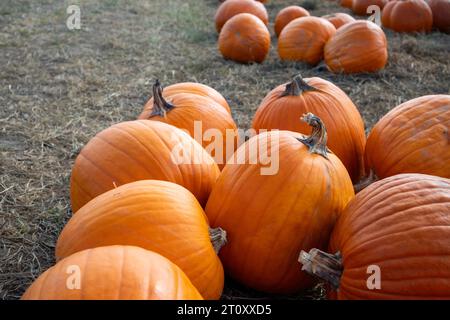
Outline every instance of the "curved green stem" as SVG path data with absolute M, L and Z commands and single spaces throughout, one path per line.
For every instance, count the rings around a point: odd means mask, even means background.
M 320 118 L 311 113 L 307 113 L 300 119 L 302 120 L 312 127 L 312 131 L 311 135 L 305 138 L 299 139 L 299 141 L 306 145 L 309 149 L 310 153 L 318 154 L 328 159 L 328 154 L 329 150 L 327 147 L 327 132 L 325 126 Z

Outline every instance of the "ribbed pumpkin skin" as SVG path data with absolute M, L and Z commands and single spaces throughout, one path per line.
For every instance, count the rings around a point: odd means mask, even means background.
M 350 73 L 369 72 L 375 72 L 385 67 L 388 58 L 386 37 L 382 29 L 375 24 L 369 21 L 358 20 L 347 24 L 341 27 L 327 43 L 324 51 L 325 61 L 330 70 L 334 72 Z
M 269 22 L 269 19 L 267 11 L 264 5 L 260 2 L 252 0 L 228 0 L 221 4 L 216 12 L 215 17 L 215 23 L 217 32 L 220 32 L 222 28 L 229 19 L 238 14 L 243 13 L 248 13 L 253 15 L 257 17 L 267 26 Z
M 167 259 L 156 253 L 132 246 L 110 246 L 90 249 L 79 252 L 59 262 L 44 273 L 29 287 L 22 297 L 22 300 L 192 300 L 202 300 L 201 296 L 181 269 Z M 74 274 L 73 266 L 79 267 L 80 275 L 80 289 L 69 289 L 67 283 Z
M 340 0 L 340 5 L 343 7 L 349 8 L 351 9 L 352 8 L 353 0 Z
M 76 252 L 95 247 L 113 245 L 129 245 L 141 247 L 158 253 L 169 259 L 183 270 L 205 299 L 219 299 L 223 288 L 223 269 L 219 259 L 215 252 L 210 239 L 207 219 L 202 208 L 193 195 L 186 189 L 176 184 L 164 181 L 152 180 L 143 180 L 124 185 L 99 196 L 80 209 L 69 221 L 61 233 L 57 242 L 56 251 L 56 259 L 62 259 Z
M 214 89 L 206 85 L 198 83 L 188 82 L 184 82 L 182 83 L 178 83 L 164 87 L 163 93 L 163 97 L 170 100 L 169 97 L 176 94 L 185 93 L 194 94 L 205 97 L 211 99 L 222 106 L 231 115 L 231 110 L 228 103 L 224 97 L 220 93 Z M 144 118 L 150 114 L 153 107 L 154 102 L 152 96 L 147 102 L 139 118 Z
M 289 6 L 280 10 L 275 19 L 274 29 L 277 36 L 278 37 L 282 30 L 288 23 L 297 18 L 303 17 L 306 16 L 310 16 L 309 12 L 305 9 L 299 6 L 292 5 L 294 6 Z
M 219 49 L 224 58 L 243 63 L 248 63 L 253 62 L 262 63 L 265 59 L 270 49 L 270 34 L 266 26 L 258 18 L 251 14 L 245 13 L 241 13 L 233 17 L 226 22 L 219 36 Z
M 339 218 L 332 235 L 330 243 L 330 252 L 341 251 L 344 268 L 337 294 L 337 299 L 450 299 L 450 180 L 433 176 L 417 174 L 401 174 L 374 183 L 356 195 Z M 368 274 L 366 268 L 371 265 L 380 266 L 381 276 L 381 289 L 368 290 L 367 285 Z
M 353 17 L 345 13 L 333 13 L 335 14 L 326 15 L 321 17 L 326 19 L 334 25 L 336 29 L 338 29 L 342 26 L 348 23 L 354 22 L 355 20 Z
M 138 120 L 119 123 L 112 126 L 97 134 L 81 151 L 76 159 L 72 170 L 71 181 L 71 200 L 73 213 L 97 196 L 120 185 L 139 180 L 153 179 L 170 181 L 184 186 L 194 194 L 202 205 L 205 203 L 220 171 L 217 165 L 208 153 L 193 139 L 186 133 L 181 130 L 167 124 L 157 121 Z M 185 150 L 191 150 L 190 157 L 192 164 L 177 164 L 173 158 L 173 154 L 177 154 L 177 145 Z
M 450 0 L 428 0 L 428 4 L 432 10 L 433 18 L 433 27 L 444 33 L 450 34 L 450 14 L 449 16 L 450 8 Z
M 338 158 L 333 154 L 328 154 L 329 161 L 320 155 L 310 153 L 309 149 L 298 140 L 303 135 L 288 131 L 277 131 L 263 133 L 251 138 L 236 151 L 236 159 L 245 159 L 245 164 L 235 164 L 227 163 L 212 192 L 206 207 L 206 213 L 212 226 L 222 225 L 227 232 L 228 243 L 221 249 L 220 256 L 227 273 L 245 285 L 258 290 L 275 293 L 292 293 L 312 285 L 312 279 L 301 271 L 297 261 L 300 250 L 316 246 L 326 247 L 334 223 L 340 212 L 354 195 L 352 184 L 347 172 Z M 248 152 L 260 144 L 260 150 L 268 150 L 269 155 L 273 152 L 270 146 L 272 139 L 279 139 L 279 172 L 274 175 L 261 175 L 261 163 L 251 165 Z
M 432 28 L 433 20 L 432 11 L 426 2 L 422 0 L 405 0 L 399 1 L 390 1 L 383 10 L 382 15 L 382 25 L 397 32 L 429 32 Z
M 352 11 L 356 14 L 362 16 L 369 15 L 369 13 L 367 13 L 367 8 L 372 5 L 376 5 L 377 6 L 381 9 L 383 9 L 385 5 L 390 1 L 388 0 L 352 0 Z
M 364 175 L 364 157 L 365 137 L 364 124 L 357 108 L 346 94 L 336 86 L 330 82 L 317 77 L 303 79 L 307 84 L 319 90 L 315 91 L 305 91 L 299 96 L 281 96 L 285 90 L 286 84 L 281 85 L 268 93 L 258 108 L 253 119 L 252 127 L 257 130 L 266 129 L 273 129 L 288 130 L 307 134 L 311 132 L 310 126 L 298 120 L 305 113 L 310 112 L 321 118 L 327 128 L 328 136 L 328 146 L 341 160 L 355 183 Z
M 279 55 L 282 60 L 297 61 L 303 61 L 308 63 L 314 65 L 321 61 L 323 57 L 323 49 L 326 43 L 336 32 L 336 28 L 330 22 L 325 19 L 317 17 L 302 17 L 291 21 L 282 31 L 278 40 L 278 51 Z
M 368 137 L 365 154 L 368 166 L 373 169 L 378 177 L 382 178 L 402 173 L 421 173 L 450 178 L 450 99 L 450 95 L 429 95 L 410 100 L 394 108 L 381 119 L 373 128 Z

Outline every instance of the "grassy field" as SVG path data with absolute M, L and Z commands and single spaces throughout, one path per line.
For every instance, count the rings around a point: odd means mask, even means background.
M 151 84 L 157 77 L 166 85 L 182 81 L 198 81 L 214 87 L 228 99 L 238 126 L 247 129 L 258 105 L 268 91 L 298 72 L 305 77 L 318 76 L 336 83 L 351 97 L 363 115 L 368 131 L 383 114 L 403 101 L 426 94 L 450 94 L 450 36 L 436 32 L 425 35 L 403 35 L 388 31 L 389 61 L 386 69 L 376 74 L 364 74 L 348 76 L 332 74 L 321 67 L 314 68 L 298 63 L 284 63 L 279 60 L 276 49 L 276 38 L 272 36 L 272 47 L 269 57 L 263 64 L 243 65 L 224 60 L 218 53 L 213 19 L 218 0 L 137 0 L 69 1 L 81 6 L 81 30 L 68 30 L 66 25 L 68 1 L 40 0 L 2 0 L 0 4 L 0 285 L 0 299 L 18 299 L 34 278 L 54 263 L 54 245 L 60 231 L 71 214 L 69 200 L 69 178 L 72 164 L 83 145 L 97 132 L 115 123 L 136 118 L 151 93 Z M 309 1 L 304 5 L 315 15 L 349 11 L 330 1 Z M 264 295 L 249 291 L 229 282 L 225 291 L 225 298 L 248 297 L 256 300 Z M 293 3 L 302 5 L 302 1 L 272 0 L 267 6 L 272 21 L 270 28 L 273 35 L 273 19 L 280 8 Z M 293 298 L 317 298 L 323 295 L 321 287 Z

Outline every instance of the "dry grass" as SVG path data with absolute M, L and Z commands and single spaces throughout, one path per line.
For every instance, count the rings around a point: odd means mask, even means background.
M 213 16 L 218 0 L 138 0 L 134 1 L 104 0 L 97 4 L 93 1 L 79 1 L 81 8 L 82 31 L 69 31 L 65 25 L 67 2 L 55 1 L 8 0 L 0 2 L 0 210 L 0 299 L 17 299 L 34 278 L 54 262 L 54 246 L 57 236 L 70 214 L 68 183 L 71 165 L 80 149 L 96 132 L 114 123 L 135 118 L 150 94 L 150 83 L 157 77 L 166 85 L 181 81 L 196 81 L 206 83 L 217 89 L 228 98 L 233 110 L 233 115 L 240 127 L 248 127 L 253 113 L 264 96 L 274 86 L 287 81 L 291 75 L 300 72 L 305 76 L 319 76 L 334 82 L 347 92 L 359 108 L 369 129 L 386 112 L 401 102 L 426 94 L 449 93 L 450 73 L 450 36 L 438 33 L 426 35 L 404 35 L 387 32 L 389 43 L 389 65 L 380 73 L 349 76 L 335 75 L 319 68 L 314 69 L 299 63 L 283 63 L 278 60 L 274 44 L 267 62 L 261 65 L 240 65 L 222 59 L 216 49 L 216 35 L 213 25 Z M 329 1 L 308 1 L 308 6 L 315 7 L 311 14 L 319 15 L 346 10 Z M 265 296 L 231 284 L 226 291 L 226 298 L 249 296 L 257 299 Z M 277 11 L 285 5 L 292 4 L 290 0 L 272 0 L 268 7 L 272 21 Z M 317 298 L 324 294 L 320 287 L 301 298 Z

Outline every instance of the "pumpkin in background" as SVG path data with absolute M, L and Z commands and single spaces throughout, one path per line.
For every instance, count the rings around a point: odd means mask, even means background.
M 248 13 L 242 13 L 234 16 L 225 23 L 219 36 L 219 49 L 224 58 L 233 60 L 238 62 L 245 63 L 255 62 L 262 63 L 265 59 L 270 49 L 270 34 L 266 26 L 262 21 L 253 15 Z
M 222 172 L 211 194 L 206 207 L 206 213 L 212 226 L 222 225 L 226 228 L 229 241 L 221 250 L 220 257 L 228 274 L 245 285 L 258 290 L 275 293 L 293 293 L 312 285 L 312 279 L 301 272 L 296 259 L 300 250 L 317 246 L 326 248 L 335 220 L 354 194 L 352 183 L 347 171 L 337 156 L 327 150 L 326 143 L 326 130 L 320 119 L 308 113 L 304 118 L 313 128 L 311 136 L 307 137 L 291 131 L 274 131 L 262 133 L 251 138 L 237 149 L 233 162 L 229 161 Z
M 220 172 L 218 166 L 207 152 L 192 138 L 188 134 L 173 126 L 158 121 L 138 120 L 116 124 L 98 133 L 81 151 L 75 161 L 72 171 L 70 185 L 70 191 L 72 211 L 75 212 L 88 202 L 97 196 L 120 185 L 139 180 L 153 179 L 170 181 L 184 186 L 194 194 L 203 206 Z
M 324 50 L 325 61 L 329 69 L 334 72 L 350 73 L 369 72 L 374 72 L 382 69 L 386 65 L 388 56 L 386 36 L 381 28 L 374 23 L 369 21 L 357 20 L 357 21 L 349 23 L 341 27 L 327 43 Z
M 257 17 L 267 26 L 269 22 L 269 19 L 267 11 L 264 5 L 260 2 L 253 0 L 227 0 L 220 5 L 216 12 L 215 17 L 215 24 L 217 32 L 220 32 L 222 28 L 229 19 L 238 14 L 243 13 L 248 13 L 253 15 Z M 252 27 L 250 25 L 246 27 Z
M 321 118 L 327 128 L 329 140 L 328 145 L 333 152 L 337 155 L 346 167 L 352 179 L 356 183 L 364 174 L 364 154 L 365 138 L 364 123 L 358 110 L 349 97 L 340 89 L 332 83 L 317 77 L 302 79 L 299 74 L 289 83 L 281 85 L 268 93 L 258 108 L 253 119 L 252 127 L 258 131 L 262 129 L 275 129 L 295 131 L 305 134 L 310 133 L 310 128 L 298 120 L 301 115 L 307 112 L 311 112 Z
M 380 179 L 402 173 L 421 173 L 450 178 L 450 95 L 429 95 L 410 100 L 394 108 L 388 113 L 374 126 L 367 139 L 365 155 L 368 165 Z
M 345 13 L 335 13 L 333 14 L 322 16 L 322 18 L 326 19 L 334 25 L 336 29 L 338 29 L 342 26 L 348 23 L 353 22 L 356 20 L 351 16 Z
M 397 32 L 429 32 L 432 28 L 433 20 L 432 11 L 426 2 L 422 0 L 403 0 L 401 1 L 395 0 L 389 2 L 382 11 L 382 25 Z
M 282 31 L 279 36 L 278 43 L 278 51 L 279 55 L 282 60 L 297 61 L 302 61 L 314 65 L 321 61 L 323 57 L 323 49 L 326 43 L 333 35 L 336 31 L 336 28 L 330 22 L 325 19 L 317 17 L 302 17 L 291 21 Z
M 350 8 L 352 8 L 353 0 L 340 0 L 340 5 L 343 7 L 352 9 Z
M 152 106 L 146 105 L 139 118 L 164 122 L 181 129 L 184 129 L 206 149 L 210 146 L 211 150 L 209 152 L 221 169 L 229 156 L 233 153 L 237 147 L 237 128 L 232 117 L 223 106 L 206 97 L 190 93 L 179 93 L 170 95 L 166 102 L 161 84 L 157 80 L 153 86 L 153 91 Z M 204 139 L 209 131 L 214 130 L 221 134 L 222 141 L 217 143 Z M 227 135 L 227 131 L 232 133 Z M 226 138 L 231 136 L 231 140 Z
M 433 27 L 440 31 L 445 33 L 450 34 L 450 0 L 428 0 L 427 2 L 432 11 L 433 19 Z
M 319 275 L 338 291 L 332 292 L 329 297 L 340 299 L 450 299 L 450 180 L 434 176 L 418 174 L 400 174 L 374 183 L 356 195 L 338 219 L 330 240 L 330 252 L 339 254 L 331 254 L 312 249 L 309 254 L 302 252 L 299 258 L 307 272 Z M 374 285 L 374 281 L 370 279 L 375 273 L 379 270 L 380 280 L 380 288 L 372 289 L 368 288 L 368 284 Z
M 384 7 L 389 1 L 390 0 L 352 0 L 352 7 L 351 7 L 353 12 L 358 15 L 363 16 L 371 14 L 370 12 L 367 12 L 367 8 L 372 5 L 378 6 L 381 11 Z
M 310 16 L 309 12 L 305 9 L 299 6 L 298 6 L 292 5 L 294 6 L 290 6 L 286 7 L 279 11 L 275 19 L 274 29 L 277 36 L 278 37 L 282 30 L 288 23 L 297 18 L 298 18 L 306 16 Z
M 35 280 L 22 296 L 21 300 L 192 300 L 201 300 L 202 297 L 182 270 L 170 261 L 159 254 L 135 246 L 108 246 L 84 250 L 68 257 L 46 271 Z M 80 277 L 79 283 L 75 280 L 78 273 Z
M 186 188 L 170 182 L 155 180 L 143 180 L 124 185 L 100 195 L 81 208 L 68 222 L 59 236 L 56 247 L 56 254 L 57 260 L 64 258 L 76 252 L 95 247 L 113 245 L 128 245 L 137 246 L 160 254 L 169 259 L 183 270 L 205 299 L 218 299 L 222 293 L 224 279 L 222 266 L 215 250 L 219 250 L 225 239 L 217 239 L 213 245 L 210 233 L 220 235 L 224 232 L 220 229 L 210 229 L 204 211 L 196 199 Z

